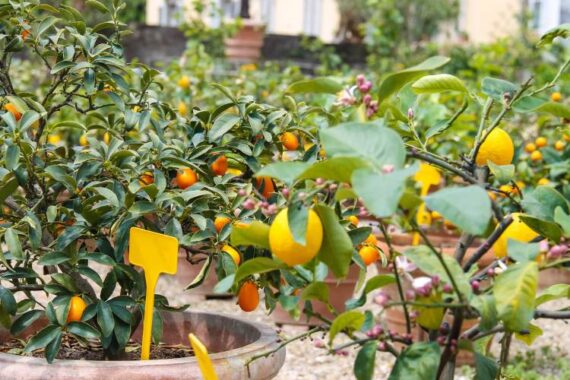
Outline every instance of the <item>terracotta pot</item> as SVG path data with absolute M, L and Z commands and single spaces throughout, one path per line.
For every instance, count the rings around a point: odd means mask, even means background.
M 279 340 L 273 329 L 260 324 L 227 316 L 202 312 L 164 313 L 164 332 L 163 341 L 169 344 L 189 345 L 187 335 L 191 331 L 204 343 L 208 350 L 219 379 L 230 380 L 255 379 L 262 380 L 273 379 L 284 363 L 286 352 L 284 347 L 272 355 L 252 362 L 248 368 L 244 365 L 250 357 L 277 348 Z M 4 380 L 102 380 L 161 380 L 202 379 L 197 360 L 193 357 L 188 358 L 141 361 L 101 361 L 79 360 L 55 360 L 52 364 L 48 364 L 45 359 L 0 353 L 0 377 Z M 36 323 L 25 331 L 24 336 L 38 330 L 43 323 Z M 0 330 L 0 341 L 11 338 L 6 330 Z
M 560 268 L 550 268 L 540 272 L 539 274 L 538 289 L 542 290 L 556 284 L 570 284 L 570 268 L 566 267 Z
M 256 62 L 261 57 L 261 49 L 263 45 L 264 27 L 263 25 L 251 20 L 245 19 L 241 28 L 232 38 L 225 39 L 225 53 L 226 57 L 229 61 L 242 63 L 249 62 Z
M 345 311 L 345 302 L 349 299 L 353 297 L 354 291 L 359 277 L 360 269 L 357 265 L 352 265 L 346 278 L 339 282 L 333 275 L 329 273 L 324 282 L 326 283 L 329 289 L 330 299 L 330 303 L 339 313 Z M 299 320 L 296 320 L 285 310 L 278 304 L 271 315 L 274 322 L 279 325 L 287 324 L 288 325 L 316 325 L 320 324 L 320 320 L 313 318 L 307 320 L 306 316 L 302 314 Z M 330 319 L 335 317 L 330 312 L 325 304 L 319 301 L 312 301 L 313 311 L 320 314 L 324 317 Z M 305 301 L 300 301 L 299 306 L 301 309 Z

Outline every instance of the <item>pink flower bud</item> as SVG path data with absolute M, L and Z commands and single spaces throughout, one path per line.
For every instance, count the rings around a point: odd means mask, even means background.
M 549 251 L 549 245 L 547 240 L 543 240 L 539 242 L 539 248 L 540 252 L 545 252 Z
M 359 212 L 359 216 L 361 217 L 365 217 L 369 216 L 369 214 L 367 210 L 365 209 L 361 209 Z
M 560 245 L 556 245 L 554 246 L 550 249 L 547 257 L 550 259 L 558 259 L 568 251 L 568 246 L 562 244 Z
M 379 342 L 378 345 L 378 350 L 381 351 L 386 351 L 387 347 L 386 343 L 384 342 Z
M 359 74 L 358 76 L 357 74 L 356 81 L 357 85 L 359 85 L 363 84 L 366 80 L 364 75 L 363 74 Z
M 241 209 L 237 208 L 236 208 L 233 213 L 235 215 L 233 216 L 237 218 L 239 217 L 241 213 Z
M 411 108 L 408 108 L 407 115 L 408 119 L 411 120 L 414 118 L 414 112 L 413 108 L 409 107 Z
M 480 285 L 479 281 L 475 280 L 471 282 L 471 286 L 472 290 L 476 293 L 478 293 L 480 289 Z
M 329 190 L 331 191 L 335 191 L 338 187 L 339 186 L 335 183 L 331 183 L 330 185 L 329 183 Z
M 238 191 L 238 195 L 240 196 L 244 196 L 248 194 L 247 193 L 245 189 L 241 189 Z
M 388 174 L 393 172 L 395 168 L 394 165 L 390 164 L 386 164 L 382 166 L 382 171 L 384 174 Z
M 493 277 L 495 276 L 495 272 L 493 268 L 489 268 L 487 271 L 487 276 L 489 277 Z
M 243 208 L 247 210 L 252 210 L 256 207 L 256 203 L 253 199 L 249 198 L 243 202 Z
M 432 283 L 433 285 L 437 287 L 440 284 L 441 280 L 439 276 L 440 275 L 435 275 L 431 277 Z
M 314 347 L 319 348 L 324 348 L 325 346 L 325 344 L 323 340 L 319 339 L 315 339 L 313 345 L 314 343 Z
M 319 186 L 324 184 L 325 183 L 325 179 L 323 178 L 317 178 L 315 181 L 316 185 L 318 185 Z
M 372 83 L 369 81 L 365 81 L 365 82 L 361 84 L 358 86 L 359 90 L 363 93 L 367 93 L 371 90 L 372 86 Z
M 442 336 L 439 336 L 437 339 L 437 343 L 441 346 L 445 345 L 446 341 L 446 337 Z
M 374 301 L 377 304 L 381 306 L 385 306 L 389 301 L 390 300 L 389 296 L 385 293 L 384 292 L 380 292 L 375 296 Z
M 363 102 L 365 105 L 369 105 L 372 100 L 372 98 L 370 94 L 366 94 L 363 98 Z
M 415 300 L 416 296 L 416 294 L 414 290 L 410 289 L 408 289 L 405 294 L 405 299 L 409 301 L 411 301 Z
M 290 192 L 288 188 L 283 188 L 282 191 L 283 196 L 286 198 L 288 198 L 290 194 Z
M 453 290 L 452 286 L 448 283 L 444 284 L 444 285 L 442 289 L 444 293 L 448 293 L 448 294 L 453 292 Z

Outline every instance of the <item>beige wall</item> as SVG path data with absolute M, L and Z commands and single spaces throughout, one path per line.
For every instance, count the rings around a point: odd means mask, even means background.
M 475 43 L 482 43 L 491 42 L 498 38 L 518 33 L 519 27 L 517 17 L 520 13 L 521 9 L 521 0 L 463 0 L 459 24 L 459 30 L 465 32 L 469 35 L 469 40 Z

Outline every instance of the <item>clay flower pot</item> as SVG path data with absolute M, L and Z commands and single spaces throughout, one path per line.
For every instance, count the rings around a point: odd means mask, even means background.
M 231 38 L 226 39 L 225 44 L 225 53 L 226 57 L 229 61 L 242 63 L 249 62 L 257 62 L 261 56 L 261 49 L 263 45 L 264 29 L 263 25 L 249 19 L 244 19 L 241 29 Z
M 352 265 L 346 278 L 339 281 L 330 273 L 324 281 L 327 285 L 329 289 L 330 301 L 332 305 L 339 313 L 345 311 L 345 302 L 353 297 L 354 291 L 359 278 L 360 268 L 356 265 Z M 271 315 L 274 322 L 279 325 L 317 325 L 322 322 L 314 318 L 307 319 L 306 315 L 302 315 L 297 321 L 285 310 L 278 303 Z M 319 301 L 312 301 L 313 311 L 320 314 L 325 318 L 334 319 L 334 317 L 330 312 L 325 304 Z M 299 307 L 303 306 L 304 302 L 300 300 Z
M 203 312 L 186 312 L 182 313 L 164 313 L 164 332 L 163 341 L 168 344 L 178 344 L 189 346 L 188 333 L 193 332 L 208 348 L 218 378 L 226 380 L 239 380 L 252 379 L 265 380 L 274 378 L 284 363 L 286 352 L 283 347 L 272 355 L 253 361 L 248 367 L 244 366 L 250 357 L 277 348 L 279 340 L 275 332 L 267 326 L 228 316 Z M 196 380 L 202 379 L 196 357 L 142 361 L 102 361 L 80 360 L 55 360 L 52 364 L 48 364 L 45 359 L 0 353 L 0 378 L 7 380 L 43 380 L 47 379 L 68 380 L 149 380 L 179 380 L 183 379 Z M 45 321 L 38 321 L 22 334 L 22 338 L 41 328 Z M 0 330 L 0 342 L 12 338 L 6 330 Z M 140 330 L 135 335 L 135 339 L 140 338 Z

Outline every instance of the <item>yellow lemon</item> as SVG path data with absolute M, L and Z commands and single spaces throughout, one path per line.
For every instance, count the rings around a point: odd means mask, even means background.
M 506 229 L 493 246 L 493 250 L 497 258 L 504 258 L 507 254 L 508 239 L 524 242 L 529 242 L 539 235 L 519 218 L 524 214 L 518 213 L 513 213 L 512 215 L 513 221 Z
M 182 88 L 182 89 L 186 89 L 190 87 L 191 81 L 189 77 L 185 75 L 178 80 L 178 86 Z
M 321 220 L 315 211 L 309 210 L 305 236 L 306 241 L 304 246 L 296 242 L 289 228 L 288 219 L 288 209 L 286 208 L 278 213 L 270 227 L 269 236 L 270 249 L 275 256 L 290 266 L 305 264 L 315 257 L 319 251 L 321 247 L 323 239 L 323 228 Z
M 507 165 L 511 163 L 514 156 L 514 147 L 513 142 L 509 134 L 500 128 L 495 128 L 490 133 L 480 147 L 476 159 L 477 165 L 482 166 L 486 165 L 488 161 L 490 161 L 497 165 Z

